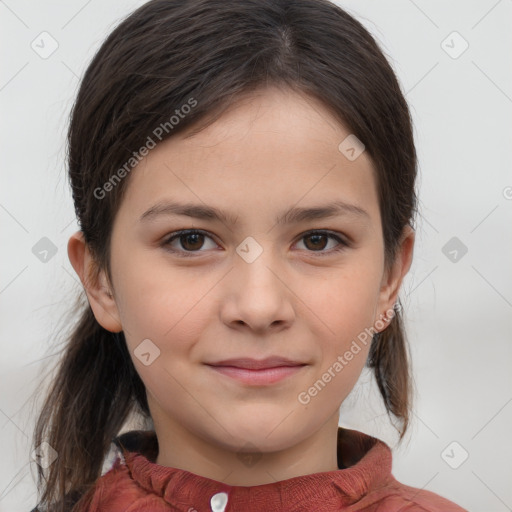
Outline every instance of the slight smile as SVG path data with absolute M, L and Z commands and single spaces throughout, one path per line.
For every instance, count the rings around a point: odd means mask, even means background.
M 281 357 L 274 356 L 261 360 L 246 358 L 242 358 L 226 360 L 213 363 L 204 363 L 218 373 L 224 376 L 229 377 L 245 384 L 256 386 L 262 386 L 274 384 L 286 378 L 297 374 L 300 370 L 308 365 L 305 363 L 294 361 Z

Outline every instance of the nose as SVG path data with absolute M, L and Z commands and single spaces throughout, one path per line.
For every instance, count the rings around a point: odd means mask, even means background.
M 228 283 L 225 288 L 225 296 L 223 297 L 222 316 L 224 322 L 232 327 L 236 326 L 245 325 L 252 330 L 259 332 L 264 332 L 270 328 L 277 329 L 282 329 L 290 325 L 295 315 L 293 304 L 294 300 L 294 293 L 286 281 L 286 273 L 268 249 L 261 251 L 257 257 L 252 259 L 246 259 L 242 256 L 235 260 L 234 267 L 227 277 Z

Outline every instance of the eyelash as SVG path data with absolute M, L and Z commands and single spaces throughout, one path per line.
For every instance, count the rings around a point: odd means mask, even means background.
M 182 257 L 194 257 L 195 253 L 205 252 L 200 250 L 195 251 L 177 250 L 169 247 L 174 240 L 184 236 L 194 234 L 199 234 L 204 235 L 213 240 L 213 237 L 207 232 L 203 230 L 193 229 L 183 230 L 174 232 L 162 242 L 161 246 L 166 250 Z M 337 247 L 328 251 L 308 251 L 306 252 L 317 253 L 321 256 L 328 255 L 342 251 L 351 246 L 350 244 L 339 236 L 329 231 L 323 230 L 313 230 L 303 234 L 299 239 L 299 241 L 313 235 L 326 235 L 331 238 L 336 240 L 339 244 Z

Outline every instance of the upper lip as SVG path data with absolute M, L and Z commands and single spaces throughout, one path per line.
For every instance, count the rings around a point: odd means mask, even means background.
M 229 359 L 211 363 L 205 363 L 211 366 L 228 366 L 246 369 L 252 369 L 254 370 L 272 368 L 287 366 L 304 366 L 306 363 L 290 360 L 291 359 L 275 356 L 274 356 L 263 359 L 241 358 Z

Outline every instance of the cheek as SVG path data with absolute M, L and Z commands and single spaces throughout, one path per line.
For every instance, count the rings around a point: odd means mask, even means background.
M 196 357 L 194 350 L 197 344 L 211 319 L 212 314 L 204 297 L 212 284 L 205 282 L 201 285 L 189 283 L 182 287 L 179 279 L 170 280 L 154 279 L 146 274 L 140 278 L 132 274 L 133 279 L 129 288 L 125 288 L 122 319 L 128 348 L 135 367 L 146 388 L 163 403 L 171 396 L 175 398 L 167 406 L 178 414 L 182 405 L 178 396 L 187 385 L 190 370 L 189 364 Z
M 200 334 L 211 319 L 211 305 L 207 299 L 208 294 L 219 280 L 205 274 L 203 277 L 190 278 L 186 271 L 178 269 L 171 271 L 161 264 L 137 266 L 135 257 L 118 265 L 119 275 L 127 275 L 131 278 L 120 282 L 118 307 L 127 342 L 132 354 L 139 344 L 146 339 L 151 340 L 160 350 L 163 357 L 171 345 L 173 354 L 186 352 L 192 348 L 194 340 L 200 339 Z
M 366 363 L 373 335 L 371 330 L 376 297 L 369 287 L 360 282 L 360 286 L 350 286 L 351 280 L 343 279 L 328 284 L 329 293 L 324 295 L 324 299 L 317 298 L 312 308 L 322 320 L 316 324 L 322 326 L 320 331 L 314 337 L 318 362 L 313 374 L 307 379 L 307 383 L 300 389 L 296 400 L 305 407 L 305 413 L 315 416 L 320 411 L 336 411 L 354 387 Z
M 315 379 L 311 381 L 311 393 L 320 395 L 318 402 L 328 407 L 330 403 L 340 403 L 348 394 L 357 380 L 366 362 L 373 334 L 372 329 L 375 319 L 374 314 L 378 299 L 380 275 L 376 268 L 364 262 L 362 257 L 359 264 L 337 270 L 327 280 L 317 281 L 308 294 L 304 291 L 311 318 L 316 318 L 315 324 L 321 329 L 314 338 L 318 349 L 319 363 Z
M 338 345 L 349 338 L 356 336 L 360 331 L 373 325 L 379 296 L 380 274 L 371 265 L 366 266 L 361 261 L 360 265 L 347 267 L 333 271 L 329 278 L 307 283 L 310 287 L 305 286 L 300 293 L 307 298 L 306 302 L 313 315 L 320 319 L 325 327 L 328 338 L 334 338 Z

